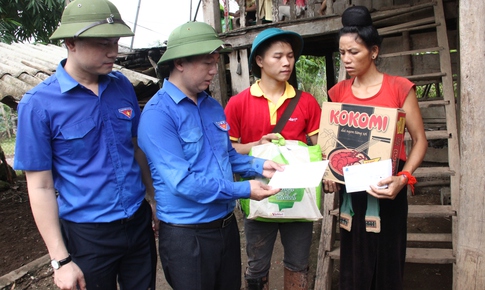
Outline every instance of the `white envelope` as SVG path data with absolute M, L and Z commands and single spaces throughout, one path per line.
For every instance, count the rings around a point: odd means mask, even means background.
M 377 184 L 379 181 L 392 175 L 392 163 L 391 159 L 387 159 L 379 161 L 343 167 L 344 178 L 346 189 L 348 193 L 360 191 L 364 191 L 369 190 L 371 185 L 378 187 Z M 378 188 L 386 188 L 386 186 Z
M 322 161 L 284 165 L 284 171 L 276 171 L 271 179 L 268 184 L 274 188 L 306 188 L 317 187 L 322 181 L 323 176 L 328 165 L 328 161 Z

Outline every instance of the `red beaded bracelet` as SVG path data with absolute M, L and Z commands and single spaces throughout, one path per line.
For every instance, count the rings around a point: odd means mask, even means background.
M 413 196 L 414 194 L 414 186 L 417 182 L 416 178 L 407 171 L 402 171 L 397 173 L 397 176 L 401 176 L 402 175 L 406 177 L 408 179 L 407 184 L 408 185 L 410 186 L 412 193 Z

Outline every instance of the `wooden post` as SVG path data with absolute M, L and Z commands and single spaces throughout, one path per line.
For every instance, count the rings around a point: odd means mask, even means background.
M 256 24 L 258 24 L 258 25 L 262 23 L 262 21 L 260 15 L 261 5 L 264 5 L 264 0 L 255 0 L 256 8 Z
M 235 95 L 242 91 L 250 86 L 249 72 L 248 57 L 248 53 L 246 49 L 238 49 L 229 54 L 229 63 L 231 72 L 237 72 L 231 74 L 231 95 Z
M 228 92 L 226 76 L 226 68 L 225 57 L 221 54 L 218 65 L 218 73 L 214 77 L 209 87 L 210 95 L 215 99 L 223 106 L 227 105 L 228 97 Z
M 297 1 L 289 1 L 289 3 L 288 3 L 290 7 L 290 15 L 289 20 L 292 20 L 296 19 L 296 7 L 295 2 Z M 286 19 L 284 20 L 288 20 L 289 19 Z
M 334 264 L 332 259 L 328 254 L 328 252 L 332 251 L 335 240 L 335 235 L 337 223 L 337 218 L 331 215 L 330 212 L 338 207 L 338 193 L 329 193 L 325 194 L 322 189 L 323 203 L 323 217 L 318 253 L 318 262 L 316 271 L 315 284 L 314 289 L 325 290 L 330 290 L 331 286 L 332 276 Z
M 227 102 L 228 97 L 227 96 L 226 68 L 226 67 L 223 55 L 221 55 L 218 66 L 218 74 L 214 78 L 210 86 L 209 87 L 212 97 L 217 100 L 224 106 Z M 222 29 L 220 14 L 220 10 L 219 1 L 215 0 L 203 0 L 203 9 L 204 21 L 216 29 L 217 33 L 221 33 Z
M 240 27 L 246 27 L 246 0 L 240 0 L 238 1 L 239 5 L 239 14 L 240 12 L 239 21 Z M 256 15 L 258 10 L 256 7 Z
M 411 55 L 406 55 L 408 56 L 403 56 L 404 60 L 404 70 L 405 74 L 403 75 L 408 76 L 413 75 L 413 67 Z M 402 49 L 403 51 L 407 51 L 411 50 L 411 40 L 409 31 L 405 31 L 402 35 L 403 44 Z
M 231 22 L 230 24 L 231 19 L 229 15 L 229 0 L 225 1 L 223 1 L 224 3 L 224 25 L 223 30 L 224 32 L 228 32 L 230 30 L 234 28 L 231 28 Z
M 326 3 L 327 7 L 326 10 L 325 15 L 330 15 L 334 13 L 333 4 L 334 1 L 332 0 L 325 0 L 328 2 Z
M 220 33 L 222 32 L 221 20 L 220 15 L 220 8 L 218 0 L 203 0 L 202 5 L 202 9 L 204 18 L 204 22 L 205 22 L 214 27 L 217 32 Z
M 485 83 L 483 73 L 483 63 L 472 56 L 485 56 L 485 49 L 483 17 L 485 10 L 485 3 L 481 1 L 460 1 L 459 14 L 460 71 L 461 121 L 460 127 L 461 169 L 461 182 L 459 198 L 458 238 L 456 266 L 456 277 L 453 289 L 483 289 L 485 282 L 485 254 L 484 247 L 485 213 L 483 206 L 485 202 L 484 190 L 485 186 L 485 158 L 483 147 L 485 124 L 485 109 L 483 105 L 483 93 L 485 89 Z
M 278 22 L 279 20 L 279 0 L 272 0 L 272 12 L 273 22 Z
M 306 11 L 304 12 L 305 16 L 305 18 L 310 18 L 314 17 L 318 15 L 318 10 L 316 7 L 316 5 L 315 0 L 307 0 L 306 3 Z

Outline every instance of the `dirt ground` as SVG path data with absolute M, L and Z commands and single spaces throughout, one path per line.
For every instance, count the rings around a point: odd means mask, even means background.
M 19 176 L 11 189 L 0 193 L 0 246 L 1 252 L 0 277 L 13 271 L 47 254 L 45 246 L 37 230 L 31 214 L 24 176 Z M 405 271 L 405 290 L 447 290 L 452 289 L 452 265 L 431 265 L 407 264 Z M 52 282 L 52 269 L 45 263 L 44 265 L 33 270 L 13 284 L 5 287 L 0 290 L 31 289 L 53 290 L 57 289 Z M 274 251 L 270 275 L 270 289 L 275 290 L 283 289 L 283 276 L 282 245 L 277 241 Z M 427 232 L 434 231 L 439 232 L 449 230 L 451 222 L 447 219 L 424 220 L 420 219 L 410 219 L 408 223 L 410 231 L 417 232 Z M 313 290 L 318 250 L 318 244 L 321 222 L 315 222 L 314 227 L 314 237 L 312 246 L 310 274 L 311 280 L 310 285 Z M 433 204 L 439 201 L 439 194 L 431 191 L 422 190 L 417 192 L 416 196 L 408 198 L 410 203 Z M 170 288 L 165 281 L 159 264 L 157 275 L 157 290 L 169 290 Z M 237 214 L 240 227 L 242 242 L 242 247 L 241 251 L 244 269 L 246 265 L 246 257 L 244 245 L 244 229 L 241 222 L 241 214 Z M 332 289 L 338 289 L 338 262 L 335 262 Z
M 30 208 L 26 187 L 25 177 L 21 176 L 16 179 L 15 184 L 11 189 L 4 192 L 0 192 L 0 247 L 1 250 L 0 277 L 46 254 L 46 248 L 33 220 Z

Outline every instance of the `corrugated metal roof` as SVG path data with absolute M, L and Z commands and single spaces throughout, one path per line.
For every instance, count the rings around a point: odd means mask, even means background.
M 0 101 L 15 109 L 17 104 L 25 93 L 47 78 L 54 73 L 60 61 L 67 57 L 67 50 L 62 47 L 53 45 L 33 44 L 26 44 L 14 43 L 9 45 L 4 43 L 0 43 Z M 114 70 L 121 71 L 130 81 L 133 85 L 138 96 L 139 100 L 145 98 L 147 94 L 150 95 L 157 91 L 160 86 L 160 80 L 156 78 L 131 70 L 122 67 L 118 65 L 114 65 Z

